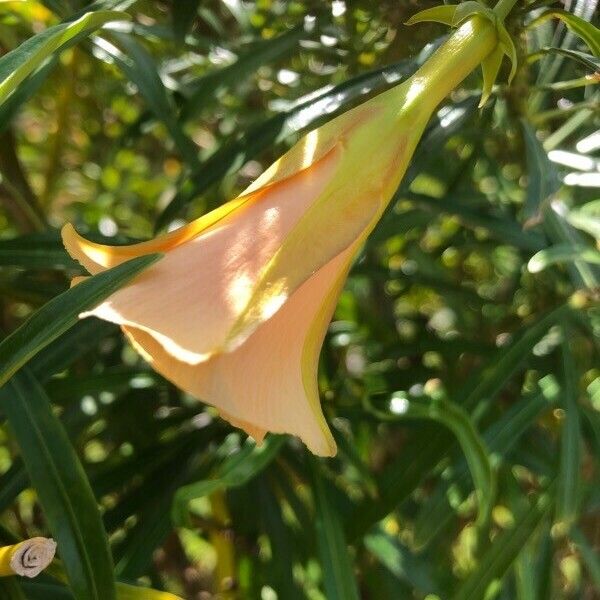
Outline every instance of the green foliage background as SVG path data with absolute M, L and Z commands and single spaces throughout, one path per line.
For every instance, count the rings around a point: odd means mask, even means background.
M 92 238 L 117 243 L 152 237 L 156 231 L 200 215 L 235 195 L 307 130 L 411 74 L 446 32 L 440 25 L 402 26 L 408 17 L 431 4 L 401 0 L 338 2 L 264 0 L 116 1 L 48 0 L 0 3 L 0 48 L 14 53 L 0 59 L 0 333 L 6 336 L 0 347 L 0 537 L 5 543 L 42 533 L 57 538 L 61 562 L 34 581 L 0 579 L 1 599 L 90 600 L 174 598 L 138 586 L 170 591 L 184 598 L 314 599 L 495 598 L 505 599 L 594 598 L 600 593 L 600 489 L 597 457 L 600 451 L 599 284 L 600 185 L 598 59 L 576 34 L 598 41 L 598 30 L 579 22 L 573 33 L 553 18 L 527 29 L 533 18 L 560 3 L 519 1 L 507 23 L 519 50 L 519 71 L 511 87 L 506 86 L 506 66 L 489 102 L 479 111 L 480 73 L 475 73 L 439 108 L 392 203 L 353 268 L 322 350 L 320 376 L 323 406 L 340 448 L 336 459 L 316 460 L 294 439 L 272 436 L 259 449 L 216 416 L 214 410 L 184 395 L 150 370 L 111 324 L 76 317 L 149 264 L 155 257 L 130 262 L 67 292 L 69 281 L 80 269 L 62 250 L 57 229 L 68 220 Z M 598 8 L 596 0 L 576 0 L 567 9 L 589 22 Z

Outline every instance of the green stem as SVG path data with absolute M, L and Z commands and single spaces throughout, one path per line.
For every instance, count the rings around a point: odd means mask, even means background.
M 499 0 L 499 1 L 494 8 L 494 12 L 501 21 L 505 19 L 515 5 L 517 0 Z
M 476 15 L 461 25 L 453 34 L 417 71 L 411 79 L 417 91 L 410 100 L 427 118 L 442 100 L 468 76 L 493 50 L 497 43 L 496 29 L 490 20 Z

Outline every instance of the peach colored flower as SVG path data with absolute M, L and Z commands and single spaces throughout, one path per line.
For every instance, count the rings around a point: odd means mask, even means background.
M 317 382 L 317 364 L 321 345 L 353 257 L 380 217 L 401 179 L 433 109 L 495 46 L 494 28 L 482 20 L 476 36 L 471 20 L 464 25 L 412 78 L 309 133 L 236 199 L 174 232 L 144 243 L 119 247 L 99 245 L 81 238 L 70 224 L 63 227 L 63 240 L 68 252 L 93 274 L 145 253 L 163 252 L 166 256 L 100 305 L 81 316 L 95 316 L 119 324 L 135 348 L 159 372 L 182 389 L 219 409 L 222 416 L 260 441 L 267 431 L 298 435 L 316 455 L 333 456 L 336 446 L 321 410 Z

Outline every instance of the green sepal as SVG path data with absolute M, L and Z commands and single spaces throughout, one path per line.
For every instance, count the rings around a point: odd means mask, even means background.
M 515 46 L 503 23 L 494 10 L 473 0 L 469 0 L 458 5 L 447 5 L 430 8 L 415 14 L 404 24 L 409 25 L 430 21 L 442 23 L 456 28 L 469 18 L 476 15 L 488 19 L 495 27 L 498 38 L 498 46 L 482 63 L 483 76 L 484 80 L 481 100 L 479 106 L 483 106 L 489 97 L 500 67 L 503 54 L 511 60 L 511 68 L 508 80 L 509 85 L 515 76 L 517 67 L 517 54 Z
M 474 0 L 469 0 L 458 5 L 446 5 L 434 7 L 418 12 L 405 22 L 405 25 L 411 25 L 424 22 L 438 22 L 453 27 L 459 26 L 463 21 L 476 14 L 484 15 L 493 21 L 493 11 L 488 7 L 482 5 L 478 2 Z
M 444 5 L 423 10 L 410 17 L 404 24 L 409 26 L 415 24 L 425 22 L 436 22 L 450 26 L 454 26 L 454 18 L 457 11 L 457 5 Z
M 515 45 L 503 24 L 498 22 L 497 27 L 497 31 L 499 39 L 499 46 L 509 59 L 511 62 L 511 68 L 508 79 L 508 83 L 511 83 L 516 73 L 517 67 L 517 54 Z
M 479 108 L 483 107 L 491 94 L 493 86 L 498 74 L 504 53 L 504 51 L 499 44 L 482 62 L 481 64 L 483 75 L 483 86 L 481 98 L 479 104 Z

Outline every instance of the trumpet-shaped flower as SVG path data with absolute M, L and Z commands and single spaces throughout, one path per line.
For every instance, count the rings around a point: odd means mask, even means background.
M 261 441 L 266 432 L 297 434 L 314 453 L 326 456 L 335 454 L 335 444 L 321 410 L 316 376 L 320 347 L 353 258 L 379 219 L 399 183 L 430 116 L 441 100 L 496 47 L 496 31 L 489 21 L 476 17 L 464 23 L 413 77 L 309 133 L 236 199 L 169 234 L 136 245 L 111 247 L 90 242 L 79 236 L 70 224 L 62 229 L 66 248 L 92 275 L 144 253 L 163 252 L 165 257 L 83 317 L 92 315 L 120 325 L 135 348 L 149 361 L 152 367 L 185 391 L 217 407 L 223 417 Z

